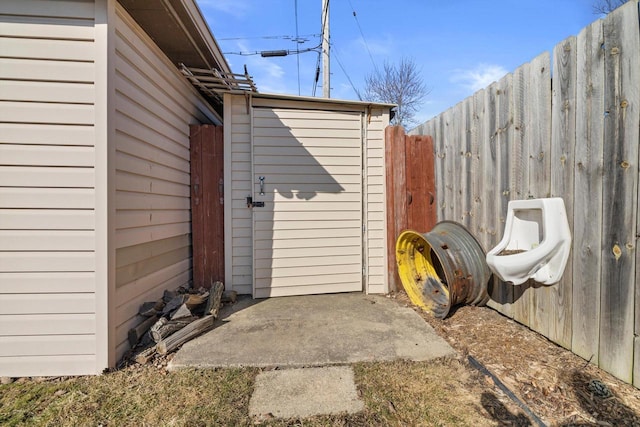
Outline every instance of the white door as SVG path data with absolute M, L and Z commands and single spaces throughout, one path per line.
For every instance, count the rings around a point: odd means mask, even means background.
M 362 268 L 362 117 L 360 113 L 268 108 L 253 108 L 253 180 L 254 298 L 278 296 L 362 291 Z

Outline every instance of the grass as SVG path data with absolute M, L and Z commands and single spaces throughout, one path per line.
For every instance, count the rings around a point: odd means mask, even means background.
M 67 425 L 140 426 L 144 425 L 189 426 L 214 425 L 247 426 L 259 423 L 248 416 L 248 407 L 258 369 L 189 370 L 170 372 L 150 367 L 121 370 L 97 377 L 81 377 L 41 381 L 24 381 L 0 386 L 0 426 L 39 425 L 63 426 Z M 465 425 L 495 425 L 488 412 L 482 408 L 481 396 L 493 389 L 485 382 L 480 380 L 477 374 L 457 359 L 417 363 L 404 361 L 384 363 L 363 363 L 353 365 L 357 385 L 366 409 L 360 414 L 320 416 L 299 420 L 265 419 L 260 424 L 272 426 L 298 425 L 313 426 L 428 425 L 432 426 Z

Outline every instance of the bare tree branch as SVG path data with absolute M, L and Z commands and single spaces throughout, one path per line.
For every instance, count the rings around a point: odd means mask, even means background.
M 601 15 L 606 15 L 623 4 L 630 0 L 596 0 L 593 7 L 594 14 Z
M 398 64 L 391 64 L 386 61 L 381 72 L 379 69 L 365 77 L 365 87 L 363 97 L 368 100 L 396 104 L 398 107 L 392 123 L 407 127 L 415 123 L 414 118 L 419 108 L 430 91 L 426 87 L 414 61 L 410 59 L 402 58 Z

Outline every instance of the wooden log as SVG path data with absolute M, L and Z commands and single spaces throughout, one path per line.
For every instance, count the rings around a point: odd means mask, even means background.
M 157 344 L 156 348 L 158 353 L 163 355 L 175 349 L 186 342 L 211 329 L 214 325 L 215 315 L 207 315 L 195 321 L 194 321 L 180 330 L 165 338 Z
M 186 318 L 191 317 L 193 316 L 191 311 L 189 308 L 187 303 L 181 305 L 178 309 L 171 314 L 170 318 L 173 322 L 173 320 L 178 320 Z
M 161 313 L 165 305 L 165 303 L 161 300 L 159 301 L 155 301 L 145 302 L 141 305 L 139 309 L 138 314 L 146 317 L 153 317 Z
M 222 296 L 224 289 L 224 285 L 221 281 L 217 281 L 213 283 L 209 297 L 205 309 L 205 315 L 211 314 L 216 318 L 218 317 Z
M 155 355 L 156 351 L 156 345 L 153 345 L 142 350 L 135 355 L 134 358 L 135 361 L 140 364 L 144 364 L 146 363 Z
M 207 300 L 209 296 L 209 292 L 205 291 L 204 293 L 200 294 L 189 294 L 185 302 L 187 308 L 192 309 L 193 309 L 199 305 L 205 303 Z
M 151 327 L 149 333 L 153 341 L 157 343 L 166 337 L 178 331 L 194 321 L 195 317 L 182 318 L 184 319 L 169 320 L 163 317 Z
M 177 295 L 168 302 L 164 308 L 162 312 L 163 316 L 167 316 L 168 315 L 172 312 L 176 310 L 188 299 L 188 295 Z
M 150 328 L 153 325 L 158 321 L 158 316 L 154 316 L 148 318 L 141 323 L 135 327 L 130 329 L 128 332 L 128 340 L 131 347 L 134 347 L 141 339 L 144 335 Z

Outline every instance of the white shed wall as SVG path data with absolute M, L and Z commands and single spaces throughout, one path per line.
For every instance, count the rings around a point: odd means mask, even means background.
M 96 372 L 95 190 L 95 139 L 94 130 L 95 58 L 94 3 L 90 1 L 60 1 L 12 0 L 0 4 L 0 163 L 0 376 L 20 376 L 89 374 Z
M 114 319 L 118 359 L 128 349 L 127 331 L 141 320 L 137 314 L 141 302 L 159 299 L 165 289 L 174 289 L 189 282 L 192 274 L 191 251 L 189 124 L 214 123 L 214 113 L 159 49 L 139 27 L 122 7 L 116 7 L 115 103 L 115 205 L 116 290 Z
M 365 206 L 364 223 L 366 228 L 365 237 L 365 289 L 367 293 L 388 293 L 388 285 L 385 272 L 386 266 L 386 209 L 384 151 L 384 129 L 388 125 L 389 115 L 381 107 L 368 110 L 365 105 L 360 104 L 315 102 L 310 100 L 277 99 L 254 97 L 248 100 L 242 95 L 226 94 L 224 101 L 225 115 L 225 165 L 231 165 L 225 169 L 225 182 L 232 184 L 225 186 L 225 227 L 226 285 L 242 294 L 252 293 L 253 275 L 253 238 L 252 211 L 246 207 L 246 197 L 252 194 L 251 135 L 253 106 L 285 108 L 296 108 L 310 110 L 352 111 L 365 113 L 365 146 L 364 153 L 365 171 L 363 197 Z

